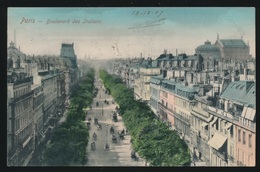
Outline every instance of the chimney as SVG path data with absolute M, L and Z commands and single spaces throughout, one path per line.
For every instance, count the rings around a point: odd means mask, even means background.
M 199 88 L 199 94 L 200 96 L 204 96 L 205 94 L 204 86 L 202 85 L 200 85 Z
M 16 29 L 14 29 L 14 45 L 16 48 Z
M 235 74 L 236 73 L 232 72 L 232 76 L 231 81 L 234 82 L 235 80 Z
M 20 45 L 19 47 L 19 53 L 20 51 Z

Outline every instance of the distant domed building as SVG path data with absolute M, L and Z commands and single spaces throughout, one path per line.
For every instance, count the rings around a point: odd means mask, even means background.
M 195 50 L 196 54 L 200 54 L 206 56 L 219 55 L 220 57 L 220 51 L 219 47 L 215 46 L 217 45 L 211 44 L 211 42 L 207 40 L 204 45 L 202 45 L 198 46 Z
M 204 44 L 205 45 L 201 45 L 196 48 L 195 51 L 196 54 L 200 54 L 203 58 L 204 62 L 203 68 L 209 70 L 216 70 L 214 69 L 218 66 L 220 59 L 221 61 L 221 55 L 219 47 L 213 44 L 211 44 L 211 42 L 207 40 Z

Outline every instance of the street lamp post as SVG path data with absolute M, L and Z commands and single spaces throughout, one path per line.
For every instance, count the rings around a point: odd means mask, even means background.
M 102 106 L 102 110 L 101 114 L 103 117 L 103 103 Z
M 108 134 L 109 136 L 108 130 L 109 124 L 107 124 L 106 127 L 107 132 L 106 132 L 107 134 L 107 138 L 105 148 L 106 150 L 108 145 L 109 147 L 108 140 Z

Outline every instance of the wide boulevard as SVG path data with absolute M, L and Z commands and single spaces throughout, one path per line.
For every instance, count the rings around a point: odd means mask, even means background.
M 105 92 L 105 89 L 102 83 L 97 76 L 95 80 L 95 85 L 98 89 L 98 94 L 94 99 L 92 105 L 92 109 L 87 112 L 86 117 L 86 123 L 89 117 L 91 117 L 90 137 L 89 143 L 87 149 L 87 162 L 86 166 L 145 166 L 145 161 L 139 158 L 138 162 L 131 158 L 132 147 L 130 141 L 131 137 L 128 133 L 124 137 L 124 139 L 120 140 L 117 133 L 122 131 L 123 129 L 125 130 L 124 124 L 122 120 L 121 116 L 117 116 L 118 120 L 117 122 L 113 121 L 112 116 L 114 110 L 117 105 L 116 103 L 112 103 L 113 97 Z M 112 143 L 112 135 L 110 132 L 110 128 L 112 125 L 115 130 L 115 134 L 117 138 L 117 143 Z M 98 123 L 102 125 L 102 129 L 99 129 L 94 123 L 94 118 L 98 118 Z M 96 149 L 92 151 L 90 144 L 94 141 L 96 145 Z M 97 134 L 97 139 L 93 140 L 92 136 L 94 132 Z M 105 151 L 104 147 L 107 142 L 109 145 L 109 149 Z M 109 102 L 108 104 L 104 102 L 105 100 Z M 96 106 L 96 102 L 100 103 Z

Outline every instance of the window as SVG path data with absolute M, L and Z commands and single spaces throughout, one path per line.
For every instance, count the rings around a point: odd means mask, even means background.
M 237 154 L 238 162 L 240 160 L 239 153 L 240 152 L 238 148 L 237 150 Z
M 244 165 L 245 159 L 245 154 L 243 150 L 242 155 L 242 162 Z
M 216 130 L 220 129 L 219 128 L 219 125 L 218 118 L 215 123 L 216 125 Z
M 230 145 L 230 155 L 233 156 L 234 154 L 233 155 L 234 149 L 233 145 Z
M 243 144 L 246 144 L 246 134 L 244 130 L 243 133 Z
M 220 120 L 220 132 L 223 132 L 223 122 L 224 121 Z
M 252 145 L 252 134 L 249 134 L 248 138 L 249 142 L 249 146 L 251 149 Z
M 205 126 L 205 131 L 208 131 L 208 125 Z
M 233 138 L 233 124 L 230 128 L 230 137 Z
M 238 142 L 241 142 L 241 131 L 242 130 L 238 129 Z
M 169 107 L 172 111 L 173 109 L 173 105 L 171 104 L 169 104 Z

